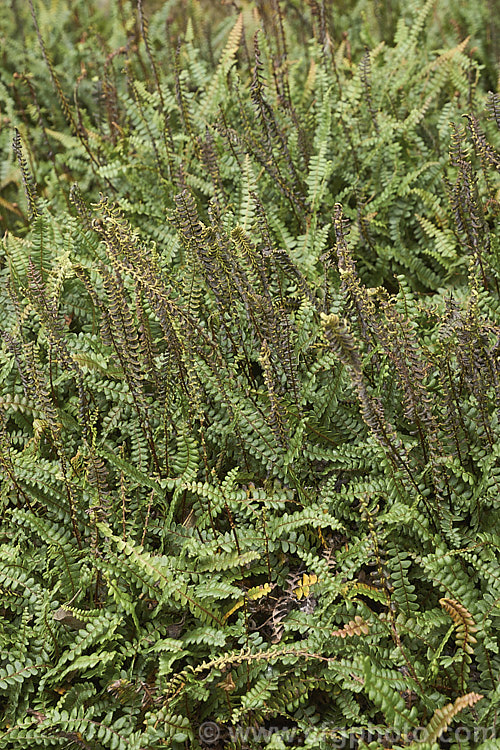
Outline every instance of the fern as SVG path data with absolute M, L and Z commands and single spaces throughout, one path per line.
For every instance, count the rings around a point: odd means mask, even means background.
M 0 212 L 5 231 L 0 252 L 0 508 L 0 714 L 0 747 L 205 748 L 207 721 L 227 746 L 332 746 L 340 741 L 366 747 L 430 745 L 480 726 L 494 732 L 499 701 L 499 396 L 498 340 L 500 335 L 498 206 L 499 114 L 493 44 L 495 20 L 482 0 L 471 8 L 446 3 L 338 3 L 333 17 L 326 2 L 249 2 L 217 5 L 195 2 L 123 3 L 45 3 L 34 0 L 5 10 L 0 98 L 5 115 L 0 136 Z

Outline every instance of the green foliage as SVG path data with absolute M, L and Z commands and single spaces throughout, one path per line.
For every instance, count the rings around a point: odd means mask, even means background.
M 242 2 L 209 9 L 199 1 L 77 3 L 11 3 L 2 33 L 2 107 L 0 206 L 5 226 L 0 264 L 1 347 L 0 352 L 0 707 L 0 747 L 208 748 L 207 722 L 216 722 L 226 747 L 330 747 L 356 736 L 359 747 L 383 747 L 366 738 L 393 732 L 395 747 L 434 747 L 457 727 L 470 733 L 477 725 L 497 730 L 499 665 L 500 307 L 499 303 L 500 99 L 486 89 L 495 85 L 494 46 L 465 5 L 452 14 L 446 3 L 339 3 L 335 18 L 325 2 Z M 485 19 L 487 1 L 475 9 Z

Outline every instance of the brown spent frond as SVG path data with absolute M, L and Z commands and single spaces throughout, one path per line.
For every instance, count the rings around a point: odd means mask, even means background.
M 483 698 L 483 695 L 477 693 L 471 692 L 456 699 L 454 703 L 448 704 L 441 709 L 437 709 L 425 730 L 423 741 L 430 745 L 437 741 L 450 725 L 454 717 L 466 708 L 474 706 L 477 702 Z
M 354 619 L 350 621 L 341 629 L 337 629 L 331 632 L 331 636 L 339 637 L 343 639 L 347 637 L 366 635 L 369 633 L 369 626 L 360 615 L 356 615 Z
M 473 617 L 469 611 L 464 606 L 454 599 L 443 598 L 438 601 L 457 626 L 456 642 L 467 654 L 473 654 L 473 649 L 469 644 L 477 642 L 472 633 L 477 631 Z

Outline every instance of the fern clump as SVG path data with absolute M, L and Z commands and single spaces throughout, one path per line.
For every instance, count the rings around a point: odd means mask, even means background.
M 499 97 L 488 90 L 495 70 L 489 41 L 463 10 L 454 17 L 444 3 L 379 4 L 375 24 L 364 1 L 333 18 L 327 3 L 259 2 L 209 9 L 200 2 L 74 4 L 60 0 L 9 9 L 2 68 L 12 79 L 0 91 L 6 114 L 0 141 L 4 168 L 0 202 L 5 228 L 1 259 L 0 437 L 1 507 L 0 747 L 179 748 L 284 746 L 433 747 L 447 740 L 487 749 L 497 730 L 499 651 L 499 409 Z

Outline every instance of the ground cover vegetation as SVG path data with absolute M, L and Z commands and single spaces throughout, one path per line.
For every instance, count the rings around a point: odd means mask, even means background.
M 304 747 L 496 748 L 500 699 L 500 574 L 499 570 L 500 396 L 498 21 L 492 3 L 278 0 L 234 3 L 12 0 L 4 4 L 0 29 L 0 210 L 4 232 L 0 257 L 1 346 L 0 351 L 0 748 L 52 747 L 102 749 Z

